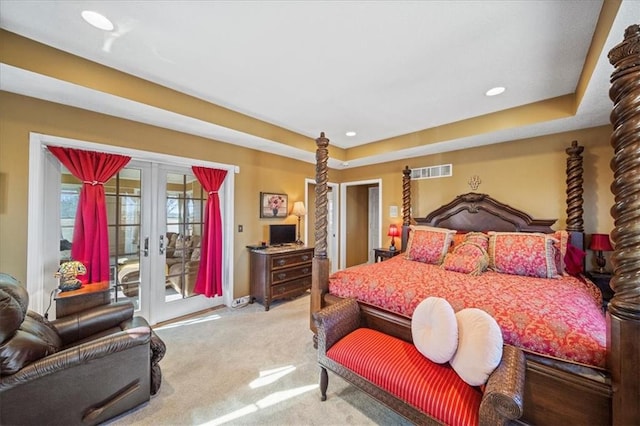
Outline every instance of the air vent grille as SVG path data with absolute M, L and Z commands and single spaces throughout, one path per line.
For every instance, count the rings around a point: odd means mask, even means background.
M 435 178 L 448 177 L 452 176 L 452 164 L 445 164 L 443 165 L 431 166 L 427 167 L 417 168 L 411 169 L 411 179 L 428 179 Z

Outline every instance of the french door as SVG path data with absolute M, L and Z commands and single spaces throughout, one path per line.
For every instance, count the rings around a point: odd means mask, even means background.
M 233 196 L 235 173 L 239 172 L 237 166 L 211 162 L 34 133 L 30 133 L 29 146 L 29 201 L 27 261 L 27 289 L 30 294 L 30 309 L 43 314 L 51 308 L 51 301 L 58 284 L 54 276 L 61 262 L 69 260 L 73 234 L 74 219 L 81 182 L 74 178 L 45 147 L 50 145 L 127 155 L 133 159 L 127 166 L 105 184 L 108 221 L 111 274 L 109 278 L 113 300 L 129 300 L 134 303 L 136 314 L 143 316 L 152 324 L 223 304 L 230 305 L 233 299 Z M 219 191 L 222 221 L 222 277 L 223 295 L 210 298 L 194 294 L 193 290 L 200 265 L 200 247 L 206 196 L 191 171 L 191 165 L 228 170 L 227 176 Z
M 133 161 L 115 177 L 117 190 L 107 199 L 110 234 L 110 248 L 114 300 L 132 300 L 142 315 L 156 323 L 217 305 L 222 303 L 221 298 L 208 298 L 195 294 L 194 289 L 200 263 L 200 251 L 204 212 L 207 196 L 189 167 L 173 166 L 149 162 Z M 136 189 L 135 195 L 124 189 L 123 182 Z
M 128 300 L 133 303 L 138 313 L 155 323 L 210 307 L 223 301 L 205 297 L 194 294 L 194 287 L 200 265 L 200 250 L 204 212 L 207 195 L 188 167 L 165 165 L 151 162 L 131 161 L 124 169 L 104 184 L 108 219 L 112 298 L 116 301 Z M 61 259 L 65 261 L 70 251 L 77 200 L 82 183 L 63 168 L 61 175 Z

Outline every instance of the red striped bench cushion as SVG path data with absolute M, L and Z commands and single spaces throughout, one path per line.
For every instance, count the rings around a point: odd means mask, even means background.
M 479 408 L 482 395 L 480 390 L 465 383 L 448 364 L 437 364 L 430 361 L 417 351 L 414 345 L 396 338 L 371 329 L 359 328 L 346 336 L 331 347 L 327 352 L 328 357 L 361 376 L 393 395 L 444 423 L 451 425 L 477 425 L 479 421 Z

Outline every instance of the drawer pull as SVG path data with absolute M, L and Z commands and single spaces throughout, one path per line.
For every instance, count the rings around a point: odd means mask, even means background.
M 310 257 L 307 255 L 303 255 L 302 258 L 303 261 L 305 261 L 309 259 Z
M 309 268 L 305 268 L 301 271 L 305 274 L 306 274 L 310 272 Z
M 279 259 L 275 262 L 280 266 L 281 266 L 285 265 L 286 261 L 283 259 Z
M 278 278 L 282 280 L 282 279 L 286 278 L 287 274 L 285 273 L 279 273 L 278 276 Z

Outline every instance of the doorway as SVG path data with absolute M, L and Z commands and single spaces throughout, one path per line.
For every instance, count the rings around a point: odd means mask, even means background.
M 238 167 L 180 157 L 176 157 L 32 133 L 30 137 L 30 152 L 28 252 L 29 258 L 27 265 L 28 290 L 32 296 L 33 310 L 43 313 L 57 284 L 53 276 L 64 257 L 62 239 L 69 241 L 68 221 L 61 209 L 64 203 L 63 190 L 68 194 L 73 192 L 73 180 L 68 178 L 59 162 L 44 147 L 51 145 L 127 155 L 133 158 L 130 163 L 105 185 L 109 228 L 111 274 L 110 285 L 113 300 L 132 300 L 138 314 L 143 316 L 152 324 L 222 304 L 230 305 L 233 298 L 233 235 L 232 230 L 234 173 Z M 207 198 L 191 170 L 191 165 L 229 170 L 219 193 L 223 226 L 223 296 L 208 298 L 192 293 L 199 260 L 199 237 L 202 233 L 203 208 Z M 47 215 L 37 214 L 44 211 L 46 206 Z
M 338 234 L 338 199 L 339 185 L 336 183 L 327 183 L 328 188 L 327 199 L 328 203 L 327 207 L 328 211 L 327 234 L 327 257 L 330 262 L 330 273 L 338 271 L 338 256 L 339 250 L 337 234 Z M 304 241 L 307 241 L 307 245 L 311 246 L 315 246 L 315 189 L 316 187 L 315 180 L 306 178 L 305 181 L 305 205 L 309 206 L 307 217 L 304 224 Z
M 382 212 L 382 207 L 380 194 L 382 190 L 382 179 L 367 180 L 341 183 L 340 204 L 340 269 L 373 261 L 373 249 L 380 246 L 381 242 L 380 235 Z

